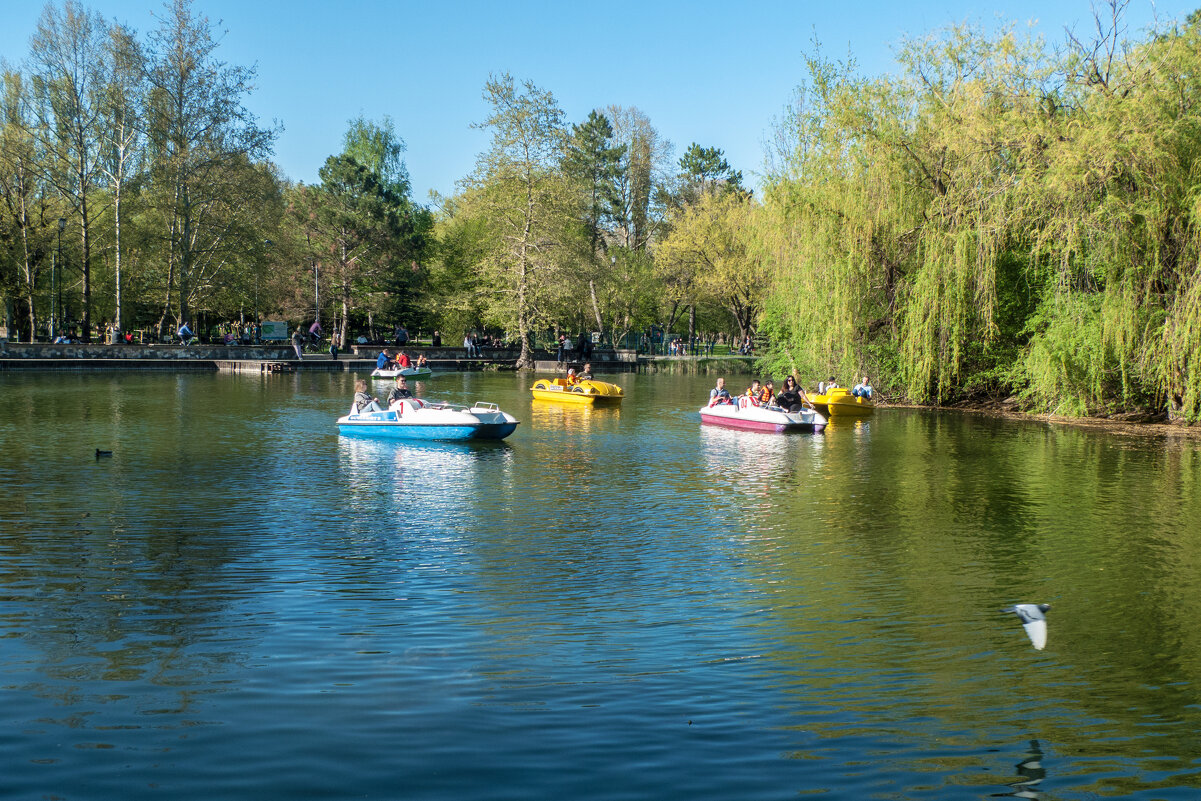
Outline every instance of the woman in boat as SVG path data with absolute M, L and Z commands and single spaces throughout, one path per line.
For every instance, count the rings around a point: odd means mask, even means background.
M 380 411 L 378 399 L 371 396 L 367 393 L 367 384 L 365 380 L 358 378 L 355 382 L 355 391 L 353 404 L 355 413 L 362 413 L 365 411 Z
M 782 390 L 776 399 L 778 405 L 790 412 L 796 412 L 812 405 L 806 392 L 798 383 L 793 376 L 789 375 L 784 380 Z
M 423 368 L 428 366 L 428 360 L 424 354 L 419 354 L 416 361 L 415 366 L 419 368 Z

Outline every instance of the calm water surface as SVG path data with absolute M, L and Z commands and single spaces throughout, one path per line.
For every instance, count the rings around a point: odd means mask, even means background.
M 772 436 L 702 427 L 696 413 L 711 381 L 701 376 L 620 375 L 628 396 L 622 409 L 579 409 L 529 400 L 527 375 L 449 374 L 424 383 L 425 395 L 457 401 L 493 400 L 523 420 L 517 433 L 499 446 L 418 446 L 339 437 L 332 421 L 348 407 L 352 375 L 0 375 L 0 414 L 0 799 L 784 799 L 983 799 L 991 797 L 1193 799 L 1201 796 L 1201 459 L 1198 443 L 917 411 L 884 410 L 867 422 L 832 425 L 824 435 Z M 997 610 L 1016 601 L 1052 602 L 1047 650 L 1034 651 L 1016 619 Z

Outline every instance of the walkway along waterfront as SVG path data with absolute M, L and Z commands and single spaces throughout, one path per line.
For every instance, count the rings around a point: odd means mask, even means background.
M 294 371 L 359 371 L 372 369 L 381 346 L 354 346 L 351 352 L 335 360 L 327 353 L 311 353 L 297 361 L 290 345 L 266 344 L 255 346 L 227 345 L 137 345 L 18 343 L 0 341 L 0 371 L 59 370 L 91 371 L 132 370 L 259 372 Z M 593 352 L 590 363 L 600 372 L 626 372 L 642 369 L 657 371 L 748 373 L 753 371 L 754 361 L 751 357 L 733 356 L 726 357 L 648 356 L 624 349 L 599 349 Z M 481 357 L 463 357 L 461 347 L 397 347 L 385 346 L 393 354 L 403 349 L 412 356 L 423 354 L 436 371 L 513 370 L 519 353 L 516 349 L 487 349 Z M 581 367 L 579 360 L 556 362 L 552 351 L 535 351 L 535 371 L 543 373 L 565 372 L 568 367 Z

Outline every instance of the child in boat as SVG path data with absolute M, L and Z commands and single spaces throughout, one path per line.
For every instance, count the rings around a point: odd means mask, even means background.
M 773 382 L 769 379 L 763 386 L 759 399 L 760 405 L 771 405 L 775 399 L 774 386 Z
M 416 367 L 423 368 L 428 366 L 428 360 L 424 354 L 419 354 L 416 361 Z
M 388 369 L 389 365 L 392 364 L 391 358 L 388 350 L 383 348 L 377 357 L 376 368 L 380 370 Z
M 400 351 L 396 359 L 396 366 L 401 369 L 405 369 L 411 367 L 411 361 L 406 352 Z
M 365 411 L 380 411 L 379 403 L 378 399 L 371 396 L 367 393 L 367 384 L 365 380 L 358 378 L 355 382 L 355 391 L 353 404 L 355 413 L 361 413 Z

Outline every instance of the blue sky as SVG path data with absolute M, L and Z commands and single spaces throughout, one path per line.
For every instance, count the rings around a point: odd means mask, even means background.
M 522 2 L 452 2 L 393 0 L 196 0 L 194 8 L 226 31 L 217 54 L 228 63 L 258 66 L 258 89 L 246 102 L 263 121 L 279 120 L 284 127 L 273 156 L 290 178 L 312 183 L 327 156 L 339 151 L 348 119 L 361 114 L 373 120 L 389 114 L 407 145 L 406 160 L 418 202 L 424 202 L 430 189 L 449 195 L 487 144 L 486 133 L 469 128 L 487 112 L 480 92 L 490 73 L 506 72 L 554 92 L 570 121 L 582 121 L 591 109 L 614 104 L 639 107 L 680 154 L 692 142 L 723 148 L 730 163 L 754 183 L 772 124 L 804 77 L 802 55 L 816 35 L 828 55 L 840 58 L 850 52 L 868 75 L 892 71 L 896 43 L 960 21 L 992 27 L 1006 21 L 1028 24 L 1052 43 L 1062 42 L 1067 27 L 1087 39 L 1094 27 L 1090 2 L 936 0 L 920 3 L 763 0 L 759 2 Z M 14 64 L 24 60 L 42 5 L 30 0 L 0 0 L 0 57 Z M 83 4 L 144 32 L 154 27 L 159 0 L 94 0 Z M 1201 0 L 1131 0 L 1127 18 L 1132 34 L 1146 27 L 1157 14 L 1162 21 L 1185 17 Z

